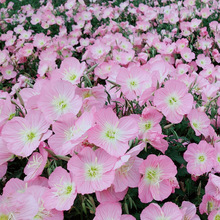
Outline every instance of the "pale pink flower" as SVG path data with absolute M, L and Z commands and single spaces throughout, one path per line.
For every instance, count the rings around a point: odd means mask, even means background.
M 41 141 L 45 140 L 44 139 L 43 135 L 48 131 L 49 125 L 46 121 L 43 115 L 40 111 L 29 111 L 25 118 L 18 117 L 14 117 L 12 120 L 7 122 L 3 128 L 2 133 L 3 140 L 7 143 L 7 147 L 13 154 L 25 157 L 29 156 L 39 145 Z
M 214 198 L 215 197 L 208 194 L 205 194 L 202 199 L 202 202 L 200 203 L 199 210 L 202 215 L 204 213 L 209 214 L 211 211 L 216 210 L 218 209 L 220 205 L 220 201 Z
M 32 195 L 38 203 L 39 208 L 37 213 L 34 217 L 34 219 L 54 220 L 63 220 L 64 216 L 62 211 L 58 211 L 55 209 L 46 209 L 44 203 L 45 205 L 45 202 L 43 198 L 44 193 L 49 189 L 45 186 L 40 185 L 36 184 L 33 184 L 28 187 L 26 191 Z
M 7 146 L 6 142 L 3 140 L 1 136 L 0 137 L 0 165 L 1 165 L 12 159 L 14 156 L 8 149 L 6 146 Z
M 50 41 L 50 37 L 49 37 L 42 33 L 38 33 L 40 34 L 36 34 L 34 37 L 33 42 L 33 46 L 38 47 L 36 48 L 41 49 L 43 47 L 47 46 L 49 41 Z
M 218 143 L 215 143 L 214 148 L 215 148 L 215 152 L 214 155 L 215 155 L 213 159 L 214 159 L 214 166 L 213 167 L 216 172 L 220 172 L 220 142 L 216 142 Z
M 41 175 L 47 162 L 47 159 L 48 155 L 47 151 L 43 148 L 45 144 L 46 143 L 42 142 L 39 148 L 40 152 L 41 153 L 35 152 L 34 152 L 28 160 L 28 162 L 24 169 L 24 174 L 26 174 L 26 177 L 23 179 L 26 181 L 34 180 L 37 176 Z
M 94 44 L 90 46 L 89 46 L 88 50 L 91 54 L 91 58 L 97 60 L 105 57 L 106 55 L 110 50 L 111 49 L 110 46 L 109 46 L 105 44 L 101 41 L 100 40 L 96 40 L 95 43 L 96 44 Z
M 211 60 L 208 56 L 207 58 L 204 54 L 199 54 L 197 57 L 196 63 L 198 66 L 203 68 L 204 69 L 205 69 L 207 65 L 211 64 Z
M 77 189 L 77 193 L 86 194 L 92 193 L 96 191 L 101 191 L 106 189 L 112 185 L 114 179 L 115 173 L 113 169 L 116 162 L 116 158 L 111 156 L 101 149 L 98 149 L 95 151 L 88 147 L 86 147 L 78 154 L 73 156 L 68 162 L 67 166 L 69 171 L 73 174 Z
M 101 203 L 108 202 L 117 202 L 124 199 L 125 195 L 127 194 L 128 188 L 127 188 L 123 191 L 119 192 L 115 192 L 114 186 L 112 184 L 110 187 L 105 190 L 101 191 L 96 191 L 96 196 L 97 200 Z
M 87 138 L 86 133 L 93 125 L 94 118 L 93 116 L 94 112 L 85 112 L 77 119 L 74 114 L 69 113 L 62 116 L 53 124 L 52 128 L 55 134 L 49 138 L 48 143 L 50 147 L 55 153 L 56 154 L 61 155 L 65 155 L 69 154 L 74 147 L 82 142 Z
M 136 137 L 136 136 L 138 132 L 138 128 L 136 120 L 131 116 L 126 116 L 119 119 L 118 118 L 111 108 L 107 108 L 109 109 L 102 109 L 96 112 L 94 116 L 95 118 L 96 125 L 88 131 L 88 141 L 102 148 L 108 153 L 113 156 L 119 157 L 120 156 L 124 155 L 124 154 L 129 148 L 128 141 L 131 140 Z
M 27 43 L 23 46 L 25 47 L 23 47 L 19 50 L 19 54 L 24 57 L 29 57 L 33 52 L 33 47 L 34 49 L 33 44 L 29 43 Z
M 174 179 L 176 174 L 177 174 L 177 169 L 172 160 L 168 157 L 164 155 L 157 156 L 152 154 L 148 156 L 146 160 L 144 160 L 139 169 L 140 173 L 144 175 L 143 176 L 140 182 L 138 187 L 139 195 L 140 200 L 144 203 L 146 203 L 151 202 L 154 198 L 154 200 L 161 201 L 167 198 L 172 192 L 172 185 L 170 181 L 170 179 Z
M 96 107 L 96 109 L 100 109 L 104 107 L 107 99 L 107 95 L 105 92 L 105 87 L 99 84 L 98 86 L 95 86 L 91 88 L 76 88 L 76 95 L 78 95 L 83 98 L 83 102 L 81 110 L 82 112 L 85 111 L 92 111 L 90 110 L 94 107 Z
M 209 220 L 216 220 L 220 219 L 220 210 L 214 210 L 209 214 L 208 219 Z
M 145 143 L 149 143 L 150 144 L 155 148 L 159 150 L 164 154 L 168 147 L 168 143 L 164 138 L 167 136 L 160 133 L 162 132 L 154 131 L 148 131 L 143 134 L 143 140 Z
M 116 192 L 120 192 L 124 190 L 128 187 L 133 188 L 137 187 L 139 183 L 141 178 L 141 174 L 139 172 L 139 167 L 143 161 L 144 160 L 136 156 L 144 149 L 146 143 L 141 143 L 129 151 L 123 156 L 117 162 L 115 166 L 115 178 L 113 184 Z
M 72 57 L 68 57 L 63 60 L 60 67 L 59 72 L 61 74 L 61 78 L 66 81 L 68 81 L 73 84 L 76 84 L 80 82 L 80 79 L 83 74 L 84 70 L 86 69 L 86 65 L 85 62 L 81 63 L 76 58 Z
M 182 209 L 184 213 L 183 220 L 185 219 L 190 220 L 200 220 L 199 216 L 197 215 L 196 214 L 196 206 L 192 203 L 187 201 L 183 201 L 181 206 L 181 210 Z
M 155 131 L 159 133 L 162 133 L 162 130 L 160 124 L 159 124 L 163 117 L 163 116 L 160 112 L 159 113 L 155 107 L 149 106 L 150 107 L 145 107 L 142 112 L 142 114 L 140 118 L 138 123 L 139 127 L 140 138 L 143 134 L 148 132 L 151 131 Z
M 202 112 L 197 109 L 192 109 L 188 115 L 187 116 L 190 121 L 190 124 L 193 129 L 195 132 L 196 136 L 200 136 L 201 134 L 205 136 L 206 138 L 209 134 L 210 120 L 206 114 L 205 112 Z
M 48 182 L 50 189 L 46 190 L 43 196 L 44 204 L 45 208 L 48 209 L 54 209 L 54 208 L 59 211 L 68 210 L 70 209 L 73 204 L 77 194 L 76 187 L 76 185 L 71 174 L 61 167 L 56 167 L 56 168 L 53 172 L 49 177 L 49 181 Z
M 176 43 L 178 51 L 179 52 L 188 46 L 188 42 L 189 43 L 187 39 L 185 38 L 181 38 L 183 39 L 178 39 Z
M 72 113 L 76 115 L 79 111 L 81 107 L 82 101 L 80 97 L 76 95 L 75 94 L 75 87 L 69 82 L 68 82 L 60 80 L 53 82 L 54 81 L 49 82 L 48 85 L 43 87 L 41 91 L 40 96 L 38 103 L 39 108 L 44 114 L 47 121 L 51 122 L 54 120 L 56 120 L 61 116 L 67 113 Z
M 72 9 L 75 5 L 76 4 L 76 0 L 68 0 L 65 4 L 65 6 L 64 4 L 65 9 Z
M 6 50 L 1 51 L 0 49 L 0 65 L 4 64 L 6 62 L 8 55 L 8 51 Z
M 5 123 L 13 118 L 16 114 L 16 109 L 15 105 L 11 103 L 11 97 L 7 96 L 6 99 L 7 100 L 0 99 L 0 132 L 2 128 Z
M 138 98 L 137 96 L 141 97 L 139 96 L 142 94 L 144 87 L 146 79 L 146 75 L 144 70 L 142 68 L 138 67 L 132 67 L 129 69 L 125 68 L 121 68 L 118 74 L 116 81 L 117 84 L 121 85 L 121 90 L 127 98 L 132 100 Z
M 184 159 L 188 162 L 187 165 L 187 171 L 191 174 L 197 176 L 203 175 L 204 173 L 209 172 L 210 172 L 213 166 L 214 150 L 214 148 L 209 144 L 205 141 L 203 140 L 198 144 L 193 143 L 188 145 L 187 149 L 184 154 Z
M 122 215 L 122 211 L 120 203 L 113 203 L 110 202 L 106 203 L 101 203 L 96 209 L 95 217 L 94 220 L 105 220 L 109 219 L 122 220 L 135 220 L 135 218 L 133 216 L 129 215 Z
M 18 193 L 14 193 L 11 197 L 7 197 L 5 198 L 4 196 L 0 197 L 0 219 L 12 219 L 21 220 L 34 219 L 34 218 L 38 211 L 38 204 L 36 200 L 35 200 L 33 196 L 27 193 L 22 193 L 16 192 Z
M 152 203 L 145 208 L 142 212 L 140 218 L 142 220 L 157 220 L 161 219 L 178 220 L 182 220 L 183 216 L 182 212 L 176 204 L 171 202 L 167 202 L 163 205 L 162 209 L 158 204 L 154 203 Z
M 209 179 L 207 184 L 205 188 L 205 193 L 209 195 L 215 197 L 213 198 L 219 201 L 220 199 L 220 177 L 216 175 L 210 173 L 209 175 Z
M 0 68 L 0 72 L 1 72 L 4 78 L 4 79 L 8 79 L 6 80 L 14 78 L 17 74 L 14 70 L 14 67 L 11 65 L 7 65 L 9 66 L 3 67 Z
M 32 34 L 32 30 L 27 30 L 29 31 L 24 30 L 22 31 L 21 32 L 19 38 L 20 39 L 25 40 L 29 39 Z
M 187 73 L 189 70 L 190 66 L 186 64 L 180 64 L 177 66 L 177 70 L 178 74 L 182 75 L 183 74 Z
M 165 60 L 161 55 L 157 55 L 156 57 L 150 59 L 146 65 L 146 70 L 152 78 L 153 79 L 155 80 L 155 84 L 157 84 L 157 80 L 160 83 L 165 82 L 163 81 L 167 78 L 168 74 L 170 74 L 175 71 L 174 67 Z M 148 81 L 149 76 L 147 76 L 147 80 L 144 81 Z M 156 85 L 155 86 L 156 88 Z
M 160 89 L 156 90 L 154 98 L 154 103 L 158 110 L 159 110 L 165 115 L 167 120 L 173 123 L 178 123 L 182 121 L 184 115 L 189 113 L 191 111 L 193 102 L 193 97 L 192 95 L 188 93 L 188 90 L 185 84 L 177 80 L 170 80 L 165 83 L 165 87 Z
M 182 58 L 187 62 L 191 62 L 194 58 L 195 60 L 195 55 L 191 50 L 191 49 L 187 47 L 183 49 L 182 49 L 180 53 Z

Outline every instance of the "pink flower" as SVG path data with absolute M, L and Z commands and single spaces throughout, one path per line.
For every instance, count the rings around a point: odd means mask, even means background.
M 200 141 L 200 143 L 198 144 L 193 143 L 188 145 L 187 149 L 184 154 L 184 159 L 188 162 L 187 165 L 187 170 L 190 174 L 194 175 L 199 176 L 207 172 L 210 172 L 213 166 L 214 150 L 214 148 L 209 144 L 205 141 Z
M 74 148 L 74 147 L 82 142 L 87 137 L 86 134 L 87 130 L 89 130 L 93 125 L 94 118 L 93 116 L 93 112 L 84 112 L 78 119 L 74 116 L 75 115 L 70 113 L 62 116 L 53 124 L 52 128 L 55 134 L 50 137 L 48 141 L 48 143 L 50 147 L 55 153 L 55 154 L 62 155 L 66 155 L 70 153 Z
M 116 158 L 111 156 L 101 149 L 98 149 L 95 151 L 88 147 L 86 147 L 78 154 L 73 156 L 68 162 L 67 166 L 69 171 L 74 175 L 74 179 L 76 183 L 77 188 L 77 192 L 83 194 L 87 194 L 92 193 L 96 191 L 101 191 L 106 189 L 112 185 L 114 179 L 115 173 L 113 169 L 116 162 Z
M 160 124 L 159 124 L 163 117 L 163 116 L 160 112 L 159 113 L 155 107 L 149 106 L 144 108 L 138 124 L 139 126 L 141 136 L 141 138 L 143 134 L 148 132 L 151 131 L 155 131 L 159 133 L 162 133 L 162 130 Z
M 122 211 L 120 203 L 101 203 L 96 209 L 95 217 L 94 220 L 105 220 L 109 219 L 122 220 L 135 220 L 135 218 L 133 216 L 129 215 L 122 215 Z
M 146 143 L 150 143 L 153 147 L 159 150 L 164 154 L 168 147 L 168 143 L 164 138 L 167 136 L 165 135 L 164 135 L 156 131 L 150 131 L 145 133 L 144 133 L 143 137 L 143 141 Z
M 208 217 L 208 220 L 216 220 L 220 219 L 220 210 L 213 210 Z
M 182 220 L 183 216 L 182 212 L 181 211 L 177 205 L 171 202 L 167 202 L 163 205 L 162 209 L 158 204 L 154 203 L 152 203 L 145 208 L 142 212 L 140 218 L 142 220 L 157 220 L 161 219 L 178 220 Z
M 126 116 L 120 119 L 118 119 L 118 118 L 111 108 L 107 108 L 109 109 L 102 109 L 96 112 L 94 118 L 95 116 L 95 121 L 97 125 L 89 130 L 88 135 L 88 141 L 102 148 L 108 153 L 113 156 L 119 157 L 120 156 L 124 155 L 124 154 L 129 148 L 128 141 L 136 137 L 136 136 L 138 132 L 138 128 L 135 118 L 134 120 L 132 116 Z
M 82 63 L 79 62 L 78 59 L 77 59 L 73 57 L 68 57 L 63 60 L 60 67 L 59 72 L 61 74 L 61 78 L 66 81 L 68 81 L 73 84 L 76 84 L 80 82 L 80 79 L 83 74 L 84 70 L 85 70 L 86 66 L 84 62 Z
M 0 100 L 0 128 L 2 124 L 5 124 L 8 120 L 10 121 L 14 116 L 15 118 L 16 112 L 16 108 L 14 104 L 12 104 L 11 99 L 8 95 L 6 98 L 6 100 Z M 1 131 L 1 127 L 0 129 Z
M 186 116 L 189 118 L 191 127 L 192 127 L 195 132 L 196 136 L 200 136 L 201 134 L 205 136 L 206 138 L 209 134 L 210 122 L 210 120 L 207 115 L 203 112 L 202 112 L 197 109 L 192 109 L 188 115 Z
M 191 49 L 187 47 L 183 49 L 182 49 L 180 53 L 182 58 L 187 62 L 191 62 L 194 58 L 195 60 L 195 55 L 191 50 Z
M 28 193 L 32 195 L 38 203 L 38 208 L 39 206 L 38 212 L 35 216 L 34 219 L 54 220 L 63 220 L 64 216 L 62 211 L 58 211 L 55 209 L 46 209 L 45 206 L 45 202 L 43 197 L 44 193 L 49 189 L 46 186 L 40 185 L 34 183 L 34 184 L 29 186 L 26 191 Z
M 216 199 L 212 196 L 208 194 L 205 194 L 202 199 L 202 202 L 200 203 L 199 210 L 202 215 L 204 213 L 209 214 L 211 211 L 216 210 L 218 209 L 220 205 L 220 201 Z
M 75 87 L 70 83 L 65 81 L 59 80 L 54 82 L 53 81 L 49 82 L 47 86 L 44 86 L 41 90 L 40 97 L 38 103 L 39 108 L 44 114 L 46 119 L 50 122 L 54 120 L 56 120 L 61 116 L 67 113 L 72 113 L 76 115 L 79 111 L 81 107 L 82 103 L 81 99 L 77 96 L 75 94 Z
M 139 183 L 141 178 L 141 174 L 139 172 L 139 168 L 143 160 L 143 159 L 140 158 L 135 155 L 137 155 L 142 151 L 145 146 L 145 143 L 141 143 L 129 151 L 123 156 L 117 162 L 115 166 L 116 171 L 115 172 L 115 178 L 113 184 L 116 192 L 120 192 L 124 190 L 128 187 L 133 188 L 137 187 Z
M 96 191 L 96 195 L 97 199 L 100 203 L 109 202 L 117 202 L 124 199 L 125 195 L 127 194 L 128 188 L 127 188 L 123 191 L 119 192 L 115 192 L 114 186 L 112 184 L 110 187 L 105 190 L 101 191 Z
M 34 219 L 34 218 L 38 211 L 38 207 L 39 209 L 37 202 L 32 195 L 25 193 L 20 193 L 16 192 L 18 193 L 14 193 L 12 197 L 5 198 L 3 197 L 0 198 L 0 219 L 14 219 L 19 220 L 30 219 Z
M 196 206 L 192 203 L 187 201 L 183 201 L 181 207 L 182 211 L 183 209 L 184 214 L 183 219 L 192 220 L 200 220 L 199 216 L 197 215 L 196 214 Z
M 77 194 L 76 190 L 76 186 L 71 175 L 64 169 L 61 167 L 56 167 L 56 168 L 53 172 L 49 177 L 49 181 L 48 182 L 50 189 L 46 190 L 43 196 L 44 204 L 45 208 L 48 209 L 54 209 L 54 208 L 59 211 L 68 210 L 70 209 L 73 204 Z
M 215 151 L 214 155 L 215 155 L 213 159 L 214 159 L 214 166 L 213 167 L 216 172 L 220 172 L 220 142 L 217 142 L 215 145 Z
M 21 156 L 26 157 L 32 154 L 33 151 L 39 146 L 40 142 L 44 139 L 43 135 L 48 131 L 49 125 L 46 121 L 42 113 L 39 111 L 33 110 L 35 111 L 29 111 L 25 118 L 18 117 L 14 117 L 12 120 L 7 122 L 3 128 L 2 133 L 3 140 L 7 143 L 7 147 L 13 154 Z
M 23 48 L 20 49 L 19 52 L 21 55 L 21 56 L 26 57 L 30 56 L 33 52 L 33 44 L 29 43 L 26 43 Z
M 5 80 L 6 78 L 7 80 L 10 79 L 14 78 L 17 74 L 14 70 L 14 67 L 11 65 L 9 65 L 5 67 L 1 67 L 0 70 Z
M 207 184 L 205 188 L 205 193 L 209 195 L 215 197 L 213 198 L 219 201 L 220 199 L 220 177 L 216 175 L 210 173 L 209 175 L 209 179 Z
M 203 54 L 199 54 L 197 57 L 196 63 L 198 66 L 203 68 L 204 69 L 205 69 L 207 65 L 211 64 L 211 61 L 209 57 L 207 57 Z
M 36 152 L 33 153 L 29 159 L 27 164 L 24 169 L 24 174 L 25 172 L 26 176 L 24 179 L 26 181 L 34 180 L 37 176 L 41 175 L 47 162 L 47 158 L 48 154 L 46 150 L 43 149 L 44 142 L 43 141 L 39 148 L 40 149 L 40 153 Z
M 6 146 L 7 145 L 5 141 L 4 142 L 1 136 L 0 137 L 0 165 L 1 165 L 10 160 L 15 156 L 10 152 Z
M 175 80 L 170 80 L 165 83 L 165 87 L 163 88 L 158 89 L 155 93 L 154 99 L 154 103 L 158 110 L 159 110 L 166 116 L 167 120 L 173 123 L 178 123 L 182 121 L 184 115 L 189 113 L 192 108 L 193 101 L 193 97 L 192 95 L 188 93 L 188 90 L 185 84 L 179 81 Z
M 127 98 L 132 100 L 135 99 L 142 94 L 146 80 L 146 76 L 145 72 L 142 68 L 138 67 L 131 67 L 130 69 L 122 68 L 120 70 L 117 77 L 116 82 L 117 83 L 120 85 L 121 85 L 121 90 Z
M 138 187 L 139 195 L 141 202 L 147 203 L 152 201 L 153 199 L 159 201 L 161 201 L 165 199 L 171 194 L 172 190 L 172 185 L 170 181 L 170 180 L 175 178 L 177 171 L 176 167 L 173 162 L 170 158 L 164 155 L 157 156 L 152 154 L 148 156 L 146 160 L 144 160 L 139 169 L 140 173 L 144 175 L 143 176 L 140 182 Z

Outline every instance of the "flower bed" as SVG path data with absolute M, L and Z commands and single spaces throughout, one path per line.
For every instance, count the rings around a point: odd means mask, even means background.
M 87 219 L 104 220 L 108 219 L 123 220 L 194 220 L 201 219 L 216 220 L 220 219 L 220 70 L 220 2 L 216 0 L 152 1 L 111 1 L 89 2 L 81 0 L 54 1 L 16 1 L 0 0 L 0 74 L 0 219 L 26 220 L 31 219 Z

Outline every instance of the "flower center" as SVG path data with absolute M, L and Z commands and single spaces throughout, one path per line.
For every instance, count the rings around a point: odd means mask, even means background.
M 72 186 L 70 185 L 68 186 L 67 186 L 65 194 L 67 194 L 67 195 L 71 193 L 72 191 Z
M 205 157 L 201 155 L 202 156 L 198 156 L 200 157 L 198 158 L 200 162 L 203 162 L 205 159 Z
M 36 136 L 36 134 L 32 132 L 31 131 L 28 135 L 27 133 L 27 137 L 28 141 L 32 141 Z
M 199 127 L 199 123 L 195 122 L 192 123 L 195 129 L 199 129 L 200 125 Z
M 198 154 L 200 155 L 197 155 L 197 159 L 198 163 L 204 163 L 206 160 L 206 156 L 202 154 Z
M 106 137 L 110 139 L 115 139 L 116 132 L 112 130 L 108 130 L 106 133 Z
M 52 103 L 58 113 L 63 114 L 61 113 L 65 113 L 66 109 L 67 111 L 68 105 L 68 100 L 67 100 L 63 97 L 56 97 L 53 101 Z
M 8 220 L 9 219 L 8 216 L 3 214 L 4 215 L 0 215 L 0 220 Z
M 220 215 L 218 214 L 217 214 L 214 219 L 215 220 L 220 220 Z
M 86 173 L 85 173 L 88 180 L 95 180 L 100 178 L 101 176 L 101 172 L 102 168 L 101 166 L 96 163 L 98 162 L 91 164 L 87 164 L 86 167 Z
M 10 120 L 17 114 L 13 113 L 11 115 L 10 113 L 8 120 Z
M 174 105 L 177 101 L 178 100 L 174 97 L 171 97 L 169 100 L 169 104 L 172 105 Z
M 145 125 L 145 130 L 149 130 L 152 126 L 152 125 L 151 121 L 147 121 L 147 123 Z
M 138 80 L 136 79 L 129 79 L 127 83 L 129 89 L 134 90 L 138 87 L 139 83 L 138 85 Z
M 62 109 L 62 110 L 66 108 L 67 105 L 63 100 L 59 102 L 57 106 L 61 109 Z
M 179 98 L 174 94 L 171 95 L 167 97 L 167 101 L 166 101 L 169 107 L 172 108 L 177 108 L 180 104 Z
M 158 183 L 160 178 L 160 172 L 159 168 L 150 168 L 146 170 L 145 174 L 145 178 L 147 182 L 147 183 L 154 184 Z

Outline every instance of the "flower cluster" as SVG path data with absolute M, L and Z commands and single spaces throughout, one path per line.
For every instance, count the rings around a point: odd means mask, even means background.
M 0 0 L 0 75 L 0 219 L 30 220 L 35 219 L 87 219 L 104 220 L 108 219 L 123 220 L 196 220 L 201 219 L 220 220 L 220 51 L 220 4 L 218 0 L 147 1 L 136 1 L 88 2 L 82 0 L 36 1 L 23 5 L 22 1 L 12 1 Z

